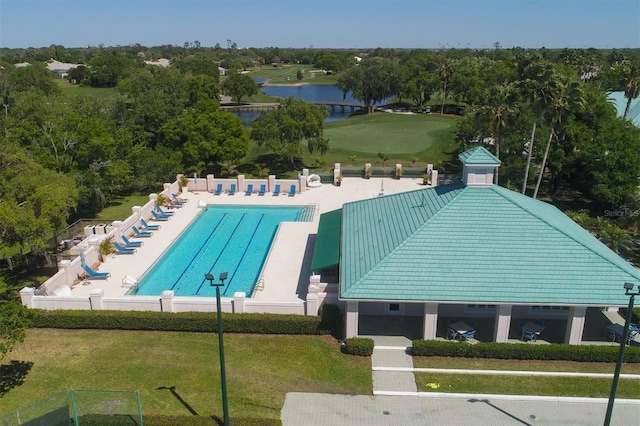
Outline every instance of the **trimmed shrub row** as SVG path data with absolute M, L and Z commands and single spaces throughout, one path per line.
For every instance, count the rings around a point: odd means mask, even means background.
M 85 329 L 140 330 L 198 332 L 217 332 L 217 313 L 191 312 L 172 313 L 139 311 L 74 310 L 32 310 L 32 326 L 38 328 Z M 222 313 L 224 333 L 279 334 L 297 335 L 340 334 L 342 321 L 339 308 L 334 305 L 324 306 L 320 316 L 241 313 Z
M 473 358 L 484 358 L 526 360 L 550 360 L 588 362 L 601 362 L 616 363 L 620 346 L 598 345 L 573 345 L 559 344 L 543 345 L 500 343 L 489 343 L 463 344 L 459 342 L 428 340 L 413 340 L 413 356 L 435 356 Z M 640 347 L 626 347 L 624 362 L 635 363 L 640 362 Z
M 221 425 L 222 421 L 210 417 L 192 416 L 175 416 L 153 415 L 144 415 L 143 418 L 145 426 L 208 426 Z M 134 426 L 139 424 L 138 418 L 125 415 L 112 415 L 90 414 L 79 417 L 79 422 L 84 426 Z M 247 418 L 230 418 L 229 421 L 230 426 L 277 426 L 282 425 L 281 420 L 277 419 Z
M 373 352 L 374 348 L 374 340 L 370 338 L 355 337 L 346 339 L 345 344 L 343 347 L 343 352 L 347 354 L 353 355 L 364 356 L 371 356 Z

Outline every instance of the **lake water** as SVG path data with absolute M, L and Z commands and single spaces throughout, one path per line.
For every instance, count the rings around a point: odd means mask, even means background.
M 348 93 L 344 97 L 342 91 L 335 85 L 319 84 L 306 84 L 297 86 L 293 85 L 277 86 L 263 86 L 262 89 L 266 95 L 287 98 L 290 96 L 310 102 L 317 101 L 338 101 L 362 103 L 355 99 Z M 341 108 L 335 108 L 334 112 L 330 107 L 328 110 L 329 114 L 325 120 L 325 122 L 337 121 L 349 117 L 351 113 L 351 108 L 346 108 L 343 112 Z M 250 125 L 252 121 L 259 116 L 260 112 L 243 112 L 234 114 L 242 118 L 245 125 Z

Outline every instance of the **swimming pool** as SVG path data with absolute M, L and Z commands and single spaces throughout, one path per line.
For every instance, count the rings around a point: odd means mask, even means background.
M 245 292 L 246 296 L 250 297 L 263 266 L 279 224 L 288 221 L 311 221 L 314 213 L 314 206 L 265 207 L 261 206 L 219 206 L 209 205 L 151 267 L 141 278 L 138 285 L 130 294 L 143 295 L 159 295 L 165 290 L 173 290 L 176 296 L 196 296 L 215 297 L 215 289 L 203 276 L 210 272 L 217 280 L 221 272 L 228 272 L 228 277 L 220 291 L 223 296 L 231 297 L 236 292 Z

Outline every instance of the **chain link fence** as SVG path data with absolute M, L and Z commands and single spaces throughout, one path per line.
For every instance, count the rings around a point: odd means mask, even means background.
M 144 426 L 139 391 L 82 390 L 71 389 L 66 392 L 62 392 L 11 413 L 0 416 L 0 426 L 117 426 Z

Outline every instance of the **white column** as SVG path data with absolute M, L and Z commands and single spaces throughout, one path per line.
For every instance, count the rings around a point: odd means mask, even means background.
M 359 302 L 355 301 L 347 301 L 345 310 L 346 312 L 346 317 L 345 324 L 346 322 L 345 338 L 358 337 L 358 321 L 359 317 L 358 312 L 359 306 Z
M 238 175 L 237 178 L 237 191 L 242 192 L 246 191 L 245 190 L 245 176 L 243 175 Z
M 576 345 L 581 344 L 582 337 L 585 323 L 586 311 L 587 307 L 583 306 L 570 306 L 565 333 L 565 339 L 564 343 Z
M 424 313 L 423 336 L 423 340 L 435 339 L 437 331 L 438 309 L 438 303 L 424 303 Z
M 173 305 L 174 291 L 172 290 L 164 290 L 161 294 L 160 302 L 161 306 L 161 311 L 164 312 L 173 312 Z
M 206 188 L 208 192 L 213 192 L 215 191 L 214 180 L 214 175 L 212 174 L 207 174 L 206 176 L 207 188 Z
M 432 170 L 431 181 L 431 186 L 438 186 L 438 171 L 436 170 Z
M 275 188 L 276 175 L 269 175 L 268 180 L 268 192 L 274 192 Z
M 30 287 L 26 287 L 19 291 L 21 292 L 20 293 L 21 301 L 23 305 L 29 308 L 33 307 L 33 298 L 35 294 L 35 288 Z
M 72 286 L 76 278 L 73 274 L 73 273 L 70 267 L 71 261 L 69 260 L 63 259 L 58 262 L 58 267 L 59 271 L 64 271 L 64 275 L 66 283 L 70 286 Z
M 306 315 L 309 316 L 317 316 L 318 312 L 318 294 L 316 293 L 308 293 L 306 297 Z
M 104 290 L 100 289 L 95 289 L 97 290 L 92 290 L 89 295 L 91 309 L 94 310 L 102 310 L 102 299 L 104 295 Z
M 512 305 L 496 305 L 496 313 L 494 327 L 494 342 L 506 342 L 508 341 L 511 319 Z
M 245 306 L 246 296 L 245 292 L 235 292 L 233 296 L 233 312 L 236 313 L 245 313 Z

